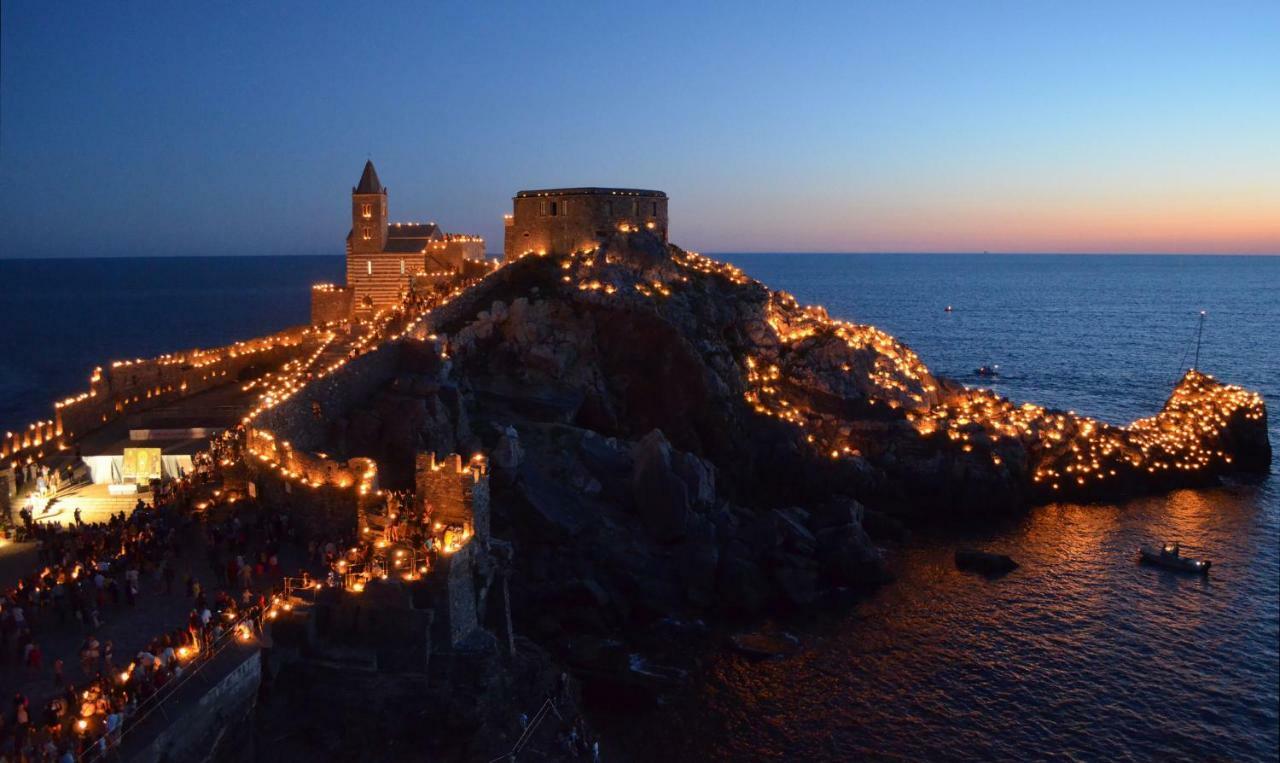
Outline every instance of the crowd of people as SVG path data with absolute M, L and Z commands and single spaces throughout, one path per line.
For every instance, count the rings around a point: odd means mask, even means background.
M 209 523 L 191 508 L 197 486 L 214 478 L 213 461 L 206 461 L 203 468 L 154 490 L 155 508 L 140 500 L 130 515 L 121 512 L 100 523 L 85 523 L 77 509 L 72 523 L 38 522 L 25 513 L 21 519 L 27 537 L 38 542 L 36 570 L 16 581 L 0 598 L 0 661 L 10 670 L 25 671 L 27 691 L 14 694 L 11 708 L 0 716 L 0 763 L 85 760 L 106 753 L 146 708 L 237 628 L 248 635 L 260 628 L 266 597 L 251 591 L 256 565 L 260 576 L 274 555 L 266 552 L 282 533 L 283 520 L 268 528 L 255 566 L 246 561 L 256 534 L 236 513 Z M 112 641 L 98 636 L 105 619 L 136 605 L 142 595 L 183 595 L 191 601 L 189 616 L 141 647 L 132 657 L 120 657 Z M 205 589 L 194 574 L 186 572 L 179 587 L 179 559 L 187 545 L 182 541 L 197 524 L 208 539 L 211 556 L 223 549 L 236 552 L 232 566 L 216 565 L 214 578 L 229 584 L 215 594 Z M 40 640 L 65 632 L 73 621 L 82 636 L 77 673 L 60 658 L 46 659 Z M 49 692 L 29 690 L 42 683 L 47 670 Z
M 79 460 L 74 458 L 70 463 L 52 465 L 32 461 L 16 466 L 13 473 L 16 490 L 20 493 L 25 492 L 34 498 L 46 498 L 56 495 L 63 486 L 71 483 L 73 479 L 73 468 L 71 464 Z

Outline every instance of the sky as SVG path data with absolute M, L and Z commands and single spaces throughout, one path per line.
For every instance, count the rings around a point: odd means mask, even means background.
M 0 14 L 0 257 L 340 254 L 350 219 L 348 195 L 368 157 L 388 188 L 391 219 L 438 221 L 446 231 L 484 235 L 491 253 L 501 252 L 502 220 L 517 189 L 589 185 L 658 188 L 671 195 L 671 239 L 703 252 L 1097 252 L 1280 253 L 1280 2 L 1116 2 L 562 3 L 177 3 L 8 1 Z

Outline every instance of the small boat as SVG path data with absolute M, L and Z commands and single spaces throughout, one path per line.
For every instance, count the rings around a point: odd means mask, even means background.
M 1180 545 L 1176 543 L 1165 543 L 1158 549 L 1147 546 L 1140 547 L 1139 555 L 1142 562 L 1173 570 L 1205 575 L 1209 573 L 1211 561 L 1198 560 L 1180 555 Z
M 953 312 L 953 306 L 949 305 L 947 305 L 944 310 L 944 312 L 949 313 Z
M 999 365 L 984 365 L 974 370 L 975 374 L 980 377 L 989 378 L 999 377 Z

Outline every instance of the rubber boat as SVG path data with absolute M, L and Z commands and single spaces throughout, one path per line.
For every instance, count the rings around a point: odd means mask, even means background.
M 991 378 L 999 376 L 999 365 L 985 365 L 975 369 L 975 374 L 980 377 Z
M 1141 561 L 1145 563 L 1173 570 L 1205 575 L 1209 573 L 1211 562 L 1180 556 L 1180 547 L 1178 543 L 1166 543 L 1158 548 L 1146 546 L 1141 547 L 1139 552 Z

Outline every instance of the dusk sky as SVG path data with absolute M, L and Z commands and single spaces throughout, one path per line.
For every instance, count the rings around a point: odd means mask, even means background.
M 0 90 L 0 257 L 155 255 L 339 254 L 349 225 L 349 192 L 368 156 L 389 188 L 392 220 L 435 220 L 447 230 L 485 235 L 490 253 L 501 252 L 502 221 L 517 189 L 569 185 L 612 185 L 663 189 L 671 196 L 671 239 L 697 251 L 908 251 L 1280 253 L 1280 3 L 1071 2 L 678 4 L 514 3 L 509 4 L 5 2 Z

